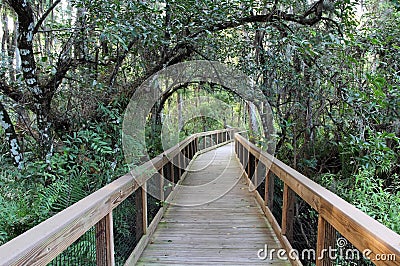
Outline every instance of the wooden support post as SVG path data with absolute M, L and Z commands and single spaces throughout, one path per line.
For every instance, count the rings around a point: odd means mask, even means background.
M 183 157 L 185 160 L 185 167 L 183 168 L 187 168 L 186 167 L 190 162 L 192 157 L 191 153 L 192 155 L 192 148 L 190 144 L 187 147 L 187 152 L 185 156 Z
M 191 159 L 192 150 L 192 146 L 190 142 L 186 148 L 185 147 L 186 151 L 184 155 L 184 153 L 181 153 L 181 164 L 182 162 L 181 168 L 183 169 L 187 168 L 186 167 L 189 163 Z
M 246 156 L 244 156 L 246 153 L 246 151 L 243 145 L 242 146 L 242 161 L 243 169 L 246 169 L 246 160 L 243 158 Z
M 289 241 L 290 242 L 292 243 L 293 239 L 293 229 L 294 215 L 295 199 L 295 195 L 291 188 L 285 183 L 284 186 L 283 198 L 282 219 L 282 235 L 285 235 Z
M 181 157 L 182 153 L 180 151 L 177 156 L 177 164 L 178 180 L 182 179 L 181 178 L 182 174 L 181 170 L 182 172 L 182 162 Z
M 174 158 L 171 159 L 170 168 L 170 174 L 171 172 L 170 179 L 170 180 L 174 185 L 175 181 L 175 165 Z M 173 186 L 171 189 L 173 190 Z
M 243 169 L 245 169 L 244 160 L 244 148 L 242 144 L 240 144 L 240 150 L 239 148 L 240 154 L 240 161 L 242 165 Z
M 163 169 L 163 173 L 164 177 L 167 181 L 171 181 L 172 172 L 171 167 L 171 163 L 170 161 L 164 165 Z M 163 187 L 164 199 L 166 199 L 169 195 L 171 191 L 171 188 L 168 186 L 169 182 L 165 182 L 165 180 L 163 180 L 164 182 Z
M 219 142 L 219 133 L 216 133 L 216 143 L 218 146 Z
M 250 153 L 250 159 L 249 157 L 250 163 L 250 176 L 254 181 L 254 177 L 256 170 L 256 159 L 254 155 Z M 256 185 L 255 183 L 254 185 Z
M 179 153 L 179 157 L 181 158 L 182 169 L 185 169 L 188 163 L 189 157 L 189 149 L 188 147 L 184 147 L 186 148 L 182 149 L 181 153 Z
M 113 229 L 113 225 L 112 212 L 103 217 L 95 226 L 96 238 L 96 265 L 101 266 L 111 266 L 115 265 L 114 256 L 114 246 Z
M 146 185 L 144 184 L 143 186 L 137 189 L 135 193 L 136 211 L 136 241 L 139 241 L 141 237 L 145 234 L 146 234 L 147 228 L 147 200 Z
M 336 231 L 333 226 L 326 221 L 320 214 L 318 220 L 318 234 L 317 243 L 316 262 L 316 266 L 333 266 L 334 264 L 330 257 L 331 250 L 336 249 Z
M 165 176 L 164 178 L 164 167 L 163 167 L 159 170 L 160 186 L 160 201 L 163 202 L 164 202 L 165 198 L 164 185 Z
M 251 152 L 250 154 L 249 150 L 246 149 L 247 159 L 247 174 L 249 179 L 251 179 L 251 162 L 250 160 L 251 156 Z
M 266 169 L 267 173 L 266 171 L 265 188 L 265 193 L 264 198 L 266 206 L 268 207 L 271 212 L 272 212 L 273 208 L 274 194 L 274 175 L 273 177 L 272 172 L 270 169 Z
M 239 141 L 238 143 L 235 139 L 235 148 L 236 150 L 235 151 L 238 159 L 239 157 Z
M 258 186 L 258 164 L 259 162 L 257 158 L 255 158 L 254 161 L 254 184 L 256 190 Z
M 199 150 L 199 139 L 197 136 L 195 139 L 195 152 L 196 154 Z
M 236 147 L 237 151 L 236 149 L 237 156 L 239 159 L 239 150 L 240 144 L 236 139 L 235 141 Z

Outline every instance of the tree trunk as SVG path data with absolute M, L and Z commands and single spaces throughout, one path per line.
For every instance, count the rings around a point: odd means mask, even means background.
M 14 165 L 15 165 L 19 168 L 17 169 L 22 169 L 23 165 L 23 158 L 17 135 L 15 131 L 14 126 L 9 116 L 7 111 L 1 101 L 0 103 L 0 123 L 5 132 L 7 144 L 8 144 L 11 157 L 13 160 Z

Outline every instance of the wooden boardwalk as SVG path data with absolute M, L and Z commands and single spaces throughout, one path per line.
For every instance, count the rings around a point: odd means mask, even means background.
M 164 215 L 153 236 L 138 262 L 138 265 L 254 265 L 258 264 L 267 265 L 291 265 L 287 260 L 260 260 L 257 255 L 259 249 L 263 249 L 266 243 L 271 250 L 281 248 L 280 244 L 253 195 L 248 189 L 239 164 L 235 157 L 233 144 L 229 144 L 199 155 L 192 163 L 188 174 L 180 186 L 176 188 L 174 197 Z
M 277 260 L 285 251 L 291 251 L 293 230 L 299 230 L 294 220 L 303 218 L 294 216 L 296 197 L 301 197 L 318 215 L 317 242 L 310 247 L 316 249 L 315 253 L 320 255 L 337 243 L 337 235 L 342 236 L 359 251 L 369 250 L 371 261 L 377 265 L 400 265 L 400 235 L 391 230 L 334 194 L 269 154 L 264 152 L 240 134 L 235 134 L 236 128 L 195 133 L 151 160 L 142 164 L 139 168 L 144 173 L 127 173 L 119 178 L 0 247 L 0 265 L 45 265 L 54 260 L 68 261 L 73 258 L 83 259 L 81 252 L 74 254 L 75 247 L 63 252 L 94 227 L 96 232 L 95 247 L 96 251 L 95 264 L 100 266 L 115 265 L 115 255 L 119 250 L 114 250 L 114 230 L 113 211 L 134 192 L 136 209 L 129 218 L 136 221 L 135 236 L 140 239 L 124 265 L 290 265 L 287 260 Z M 154 186 L 154 168 L 169 180 L 181 179 L 168 199 L 169 205 L 161 208 L 148 225 L 148 199 L 146 189 L 150 187 L 163 196 L 165 183 Z M 252 173 L 261 167 L 269 167 L 264 185 L 267 193 L 249 192 L 246 175 L 241 173 L 242 164 L 248 160 L 245 171 Z M 190 157 L 197 152 L 205 152 L 204 139 L 212 139 L 215 145 L 235 141 L 235 149 L 229 144 L 195 157 L 184 174 L 173 166 L 173 162 L 183 163 L 182 152 Z M 271 203 L 278 195 L 282 201 L 282 218 L 280 222 L 275 219 L 269 206 L 264 206 L 264 201 Z M 316 266 L 337 265 L 336 260 L 329 260 L 331 256 L 343 256 L 337 249 L 325 257 L 316 261 Z M 274 260 L 260 260 L 257 255 L 264 249 L 268 245 L 268 254 L 274 249 Z M 272 192 L 276 177 L 283 183 L 283 197 Z M 299 258 L 293 257 L 296 252 L 291 252 L 290 260 L 295 265 L 301 265 Z M 90 263 L 86 259 L 76 265 Z M 383 261 L 381 255 L 388 259 Z M 285 250 L 278 249 L 283 245 Z M 240 160 L 236 159 L 235 151 Z M 129 223 L 133 220 L 123 220 Z

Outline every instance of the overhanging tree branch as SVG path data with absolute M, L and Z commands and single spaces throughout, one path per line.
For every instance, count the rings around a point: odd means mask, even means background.
M 201 34 L 208 32 L 214 32 L 227 29 L 233 28 L 249 23 L 262 23 L 278 21 L 282 20 L 296 23 L 301 25 L 310 26 L 314 25 L 320 21 L 322 17 L 323 13 L 323 1 L 321 0 L 312 5 L 305 13 L 301 15 L 289 13 L 273 8 L 268 10 L 266 14 L 254 15 L 249 16 L 241 18 L 234 20 L 216 23 L 208 26 L 188 36 L 188 38 L 194 38 Z
M 62 0 L 56 0 L 50 7 L 41 17 L 37 22 L 34 28 L 33 33 L 34 34 L 36 34 L 46 18 L 52 11 L 61 1 Z

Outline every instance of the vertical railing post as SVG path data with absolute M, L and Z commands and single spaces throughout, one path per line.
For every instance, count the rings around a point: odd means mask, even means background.
M 242 151 L 241 150 L 242 146 L 241 148 L 241 144 L 238 140 L 237 144 L 238 142 L 238 157 L 239 161 L 242 165 L 243 167 L 241 156 Z
M 255 159 L 254 166 L 254 184 L 256 190 L 258 186 L 258 165 L 259 161 L 256 157 Z
M 181 179 L 182 175 L 182 169 L 183 167 L 182 160 L 183 162 L 182 157 L 182 153 L 180 150 L 177 156 L 178 164 L 177 163 L 178 167 L 178 182 Z
M 255 157 L 248 149 L 248 177 L 251 181 L 253 179 L 255 171 Z
M 194 144 L 195 144 L 195 140 L 193 140 L 190 144 L 190 159 L 192 159 L 193 158 L 195 153 L 195 149 Z
M 247 161 L 247 174 L 248 178 L 252 178 L 250 177 L 251 169 L 251 164 L 250 159 L 251 155 L 249 151 L 249 150 L 246 149 Z
M 336 248 L 336 232 L 332 225 L 327 222 L 320 214 L 318 220 L 318 232 L 317 243 L 316 262 L 316 266 L 330 266 L 334 265 L 330 254 L 332 250 Z
M 192 158 L 192 156 L 191 156 L 189 148 L 187 147 L 185 154 L 182 156 L 184 161 L 184 169 L 186 169 L 186 168 L 189 164 Z
M 265 193 L 264 198 L 266 206 L 268 207 L 271 212 L 272 212 L 273 208 L 274 192 L 274 175 L 273 177 L 272 172 L 270 169 L 266 169 L 267 173 L 266 172 L 265 187 Z
M 170 163 L 170 180 L 173 185 L 175 182 L 175 166 L 174 157 L 172 157 Z M 174 187 L 170 188 L 173 190 Z
M 171 188 L 169 185 L 172 179 L 171 180 L 172 173 L 171 164 L 172 166 L 171 160 L 170 162 L 168 158 L 168 162 L 163 166 L 163 177 L 164 175 L 163 183 L 164 181 L 163 188 L 164 200 L 168 197 L 172 189 Z M 165 181 L 165 180 L 167 180 L 166 184 Z
M 242 143 L 240 145 L 240 160 L 242 164 L 243 169 L 245 169 L 244 154 L 244 147 Z
M 196 154 L 199 150 L 199 139 L 197 136 L 195 139 L 195 152 Z
M 101 266 L 111 266 L 115 265 L 114 256 L 114 247 L 113 226 L 112 211 L 104 217 L 95 225 L 96 239 L 96 265 Z
M 294 216 L 295 198 L 295 194 L 291 188 L 285 183 L 284 185 L 283 198 L 282 219 L 282 234 L 286 236 L 286 237 L 291 243 L 293 240 L 293 228 Z
M 139 241 L 141 237 L 145 234 L 146 234 L 147 228 L 147 199 L 146 186 L 146 182 L 145 184 L 137 189 L 135 193 L 136 213 L 136 241 Z
M 187 151 L 188 147 L 187 148 L 185 152 L 185 149 L 182 150 L 179 156 L 180 156 L 181 160 L 180 159 L 181 165 L 181 173 L 183 174 L 190 161 L 190 152 Z
M 236 151 L 237 158 L 239 158 L 239 141 L 238 143 L 237 139 L 234 139 L 235 146 L 236 150 L 235 153 Z
M 160 200 L 162 204 L 165 200 L 164 183 L 165 178 L 164 175 L 164 166 L 160 168 L 159 172 L 160 176 L 159 174 L 160 182 Z
M 216 133 L 216 145 L 220 144 L 219 143 L 219 133 Z

